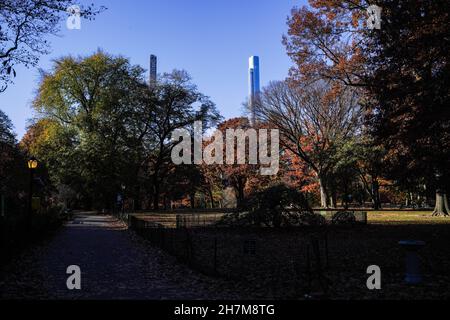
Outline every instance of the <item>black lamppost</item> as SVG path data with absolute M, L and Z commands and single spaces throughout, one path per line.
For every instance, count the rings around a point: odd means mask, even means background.
M 34 172 L 37 168 L 38 166 L 38 162 L 36 158 L 32 157 L 28 162 L 28 168 L 30 172 L 29 193 L 28 206 L 28 210 L 27 215 L 28 213 L 27 222 L 29 230 L 31 230 L 32 212 L 32 208 L 33 190 Z

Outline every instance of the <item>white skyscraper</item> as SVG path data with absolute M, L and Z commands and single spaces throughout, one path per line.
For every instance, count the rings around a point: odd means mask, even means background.
M 255 107 L 259 97 L 260 91 L 260 75 L 259 56 L 252 56 L 249 60 L 249 101 L 250 121 L 252 125 L 255 125 L 256 121 Z

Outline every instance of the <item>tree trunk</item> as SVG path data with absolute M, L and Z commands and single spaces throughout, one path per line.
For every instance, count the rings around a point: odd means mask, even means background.
M 214 199 L 213 194 L 211 190 L 212 189 L 208 189 L 209 196 L 210 200 L 211 209 L 214 209 Z
M 324 179 L 319 176 L 320 193 L 321 205 L 322 208 L 328 208 L 328 198 L 327 191 L 325 186 Z
M 153 181 L 154 194 L 153 195 L 153 210 L 155 211 L 159 210 L 159 200 L 160 196 L 159 183 L 157 180 L 157 178 L 154 178 Z
M 237 208 L 242 208 L 244 204 L 245 195 L 244 193 L 245 183 L 246 182 L 241 179 L 239 179 L 234 187 L 237 195 Z
M 424 204 L 424 206 L 428 208 L 430 206 L 429 203 L 429 199 L 427 191 L 427 186 L 425 183 L 423 186 L 424 194 L 423 198 Z
M 331 204 L 332 208 L 337 208 L 338 204 L 338 196 L 336 190 L 335 186 L 331 196 L 332 203 Z
M 379 210 L 381 207 L 381 203 L 379 191 L 379 184 L 377 180 L 376 179 L 372 181 L 372 185 L 371 187 L 372 191 L 371 194 L 373 206 L 374 211 L 375 210 Z
M 448 216 L 450 215 L 450 211 L 447 196 L 445 192 L 441 190 L 437 190 L 436 195 L 436 205 L 435 209 L 433 213 L 433 216 Z
M 141 196 L 140 198 L 141 193 L 140 186 L 136 186 L 135 188 L 134 197 L 133 206 L 133 210 L 137 211 L 141 210 L 142 206 L 141 205 Z
M 237 206 L 238 208 L 242 208 L 244 204 L 244 191 L 243 187 L 239 186 L 238 189 Z
M 331 195 L 329 199 L 330 199 L 329 205 L 330 203 L 329 207 L 334 209 L 335 207 L 336 209 L 336 200 L 334 195 Z
M 190 199 L 191 209 L 195 209 L 195 193 L 190 193 Z
M 164 210 L 167 211 L 168 209 L 168 201 L 167 196 L 168 195 L 164 194 L 163 199 Z
M 345 184 L 343 190 L 344 188 L 344 194 L 342 198 L 342 202 L 344 206 L 344 209 L 347 210 L 348 210 L 349 206 L 349 197 L 348 192 L 349 194 L 348 188 L 348 184 Z
M 347 195 L 345 195 L 342 200 L 343 204 L 345 210 L 348 210 L 349 208 L 349 199 Z

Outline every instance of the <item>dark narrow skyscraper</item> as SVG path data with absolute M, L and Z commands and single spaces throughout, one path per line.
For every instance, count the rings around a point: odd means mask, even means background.
M 249 60 L 249 103 L 250 121 L 252 125 L 255 125 L 256 121 L 255 107 L 259 97 L 260 91 L 260 79 L 259 56 L 252 56 Z
M 157 77 L 157 58 L 155 55 L 151 55 L 150 58 L 150 73 L 149 82 L 150 86 L 153 86 L 155 83 L 156 85 Z

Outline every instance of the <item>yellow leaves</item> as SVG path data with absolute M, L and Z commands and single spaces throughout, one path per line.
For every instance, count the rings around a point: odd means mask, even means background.
M 20 143 L 21 147 L 29 152 L 29 153 L 38 155 L 42 152 L 45 152 L 45 146 L 49 143 L 54 140 L 58 133 L 58 127 L 57 123 L 49 119 L 41 119 L 34 124 L 29 127 L 26 134 L 22 139 Z

